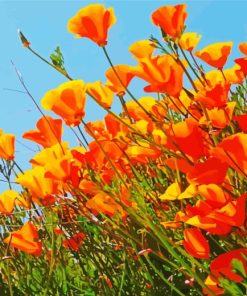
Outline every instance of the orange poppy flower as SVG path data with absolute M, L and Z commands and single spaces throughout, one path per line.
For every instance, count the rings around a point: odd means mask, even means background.
M 217 295 L 220 295 L 224 293 L 224 289 L 223 289 L 218 286 L 219 284 L 219 283 L 215 278 L 214 276 L 210 275 L 206 278 L 206 279 L 204 283 L 205 283 L 206 287 L 207 285 L 209 289 Z M 203 288 L 203 292 L 206 296 L 207 295 L 211 296 L 212 294 L 207 289 Z
M 164 121 L 165 117 L 167 113 L 168 109 L 165 98 L 160 100 L 152 107 L 152 112 L 154 117 L 159 121 Z M 153 124 L 155 123 L 153 122 L 152 122 Z M 151 122 L 150 123 L 151 125 Z
M 187 175 L 188 182 L 192 183 L 193 184 L 210 184 L 212 183 L 217 184 L 221 184 L 224 180 L 228 169 L 228 165 L 224 162 L 223 163 L 220 159 L 213 157 L 209 157 L 206 161 L 202 162 L 199 162 L 194 165 L 193 169 L 190 170 Z
M 244 225 L 245 219 L 245 215 L 246 211 L 245 206 L 246 198 L 246 194 L 242 195 L 236 199 L 233 199 L 230 195 L 227 201 L 223 198 L 221 202 L 218 198 L 218 202 L 211 199 L 215 196 L 210 193 L 211 192 L 206 192 L 206 195 L 210 195 L 210 199 L 202 200 L 198 200 L 194 206 L 188 205 L 186 207 L 186 213 L 182 220 L 187 224 L 200 228 L 214 234 L 224 235 L 229 233 L 233 227 L 240 227 Z M 182 221 L 179 218 L 178 221 Z M 200 192 L 200 188 L 198 191 Z
M 224 75 L 224 77 L 221 72 L 221 71 L 216 70 L 212 70 L 204 74 L 209 88 L 214 88 L 217 84 L 228 85 L 237 84 L 241 84 L 242 83 L 244 79 L 244 75 L 242 71 L 241 72 L 241 67 L 237 64 L 236 63 L 233 67 L 226 69 L 222 70 Z M 205 86 L 203 86 L 199 80 L 195 80 L 194 82 L 198 90 L 204 90 Z M 208 87 L 206 86 L 206 90 Z
M 189 185 L 182 193 L 181 186 L 176 182 L 175 182 L 170 185 L 169 185 L 164 194 L 160 195 L 159 198 L 159 199 L 164 200 L 179 200 L 183 199 L 192 198 L 196 193 L 196 189 L 194 185 Z
M 33 224 L 32 222 L 28 221 L 20 230 L 12 232 L 4 241 L 5 243 L 10 245 L 11 246 L 27 253 L 35 256 L 39 256 L 40 255 L 42 251 L 42 247 L 41 243 L 37 242 L 39 238 L 38 234 L 37 229 Z
M 167 143 L 165 146 L 169 149 L 182 152 L 196 159 L 200 158 L 202 156 L 207 155 L 208 147 L 204 144 L 207 137 L 206 133 L 203 132 L 199 126 L 198 122 L 192 118 L 188 118 L 181 122 L 171 125 L 167 130 Z
M 8 214 L 12 213 L 15 203 L 15 202 L 19 195 L 19 193 L 13 190 L 6 190 L 8 191 L 4 191 L 0 196 L 0 213 L 3 214 Z
M 223 206 L 231 200 L 231 196 L 226 192 L 219 186 L 215 184 L 210 184 L 206 185 L 202 185 L 198 186 L 198 193 L 213 207 L 219 207 Z
M 177 112 L 178 113 L 188 114 L 188 110 L 192 103 L 192 100 L 187 93 L 183 90 L 181 90 L 179 97 L 175 98 L 174 97 L 170 97 L 167 101 L 168 101 L 168 104 L 169 108 Z
M 236 121 L 237 121 L 238 124 L 242 132 L 243 131 L 245 133 L 247 133 L 247 114 L 240 114 L 242 115 L 235 116 L 232 118 Z
M 96 120 L 98 121 L 88 122 L 86 123 L 84 127 L 85 131 L 91 136 L 99 140 L 109 139 L 109 135 L 106 129 L 106 127 L 104 121 L 100 120 Z
M 237 64 L 236 63 L 233 67 L 223 70 L 223 71 L 225 78 L 223 77 L 224 81 L 226 78 L 227 83 L 232 84 L 240 84 L 242 83 L 244 79 L 244 75 L 242 71 L 241 72 L 241 67 Z M 217 70 L 218 74 L 220 74 L 219 71 L 218 72 Z
M 228 100 L 228 95 L 230 88 L 230 84 L 222 83 L 217 83 L 211 86 L 206 86 L 197 93 L 196 93 L 194 97 L 195 101 L 201 102 L 202 103 L 209 109 L 216 107 L 224 107 L 226 104 Z
M 243 54 L 247 56 L 247 42 L 244 42 L 239 44 L 239 49 Z
M 56 144 L 49 148 L 44 149 L 33 157 L 30 161 L 34 168 L 40 167 L 45 170 L 44 177 L 46 178 L 64 182 L 71 181 L 73 186 L 77 186 L 79 183 L 79 176 L 78 172 L 82 164 L 74 159 L 71 150 L 69 150 L 66 143 L 61 143 L 60 145 Z M 74 151 L 76 150 L 82 153 L 86 151 L 84 147 L 78 147 L 73 149 Z
M 91 4 L 85 7 L 84 7 L 77 12 L 77 14 L 70 19 L 67 26 L 69 32 L 75 33 L 77 38 L 83 37 L 87 37 L 100 46 L 104 46 L 107 44 L 107 40 L 108 30 L 114 25 L 116 21 L 116 17 L 115 17 L 113 8 L 106 9 L 103 4 Z
M 86 85 L 86 89 L 87 93 L 93 97 L 99 104 L 108 109 L 111 107 L 113 100 L 113 93 L 108 86 L 104 86 L 100 81 L 96 81 L 93 83 L 87 83 Z
M 178 169 L 180 171 L 184 173 L 188 173 L 193 167 L 188 161 L 183 158 L 179 158 L 171 157 L 166 160 L 165 163 L 170 169 L 174 170 Z
M 45 147 L 49 147 L 59 142 L 61 142 L 62 128 L 62 120 L 58 119 L 53 119 L 53 118 L 49 116 L 45 116 L 38 120 L 37 125 L 36 123 L 37 130 L 31 130 L 23 134 L 22 137 L 37 143 L 41 145 L 45 148 Z
M 220 43 L 217 43 L 209 45 L 204 48 L 203 49 L 196 52 L 195 53 L 196 56 L 208 64 L 219 69 L 223 68 L 226 62 L 231 51 L 231 50 L 233 43 L 231 42 L 224 42 Z
M 114 70 L 112 67 L 107 70 L 105 74 L 107 81 L 105 85 L 111 89 L 115 94 L 119 96 L 123 96 L 126 92 L 126 89 L 131 81 L 135 75 L 132 72 L 134 67 L 127 65 L 120 64 L 122 65 L 118 65 L 114 66 Z M 118 75 L 118 78 L 115 72 L 116 71 Z
M 164 200 L 174 200 L 178 199 L 178 197 L 181 193 L 181 189 L 179 184 L 176 182 L 169 185 L 164 194 L 160 195 L 159 198 L 159 199 Z
M 152 20 L 154 24 L 158 26 L 168 35 L 172 37 L 180 37 L 181 34 L 184 28 L 184 23 L 187 16 L 186 10 L 186 6 L 185 4 L 179 5 L 181 4 L 174 6 L 163 6 L 157 9 L 152 15 Z
M 141 119 L 132 124 L 132 126 L 135 130 L 144 135 L 145 135 L 150 131 L 153 129 L 153 125 L 152 122 L 149 121 L 144 119 Z M 150 130 L 151 125 L 152 127 Z
M 129 48 L 129 50 L 137 60 L 140 59 L 147 57 L 151 57 L 154 51 L 155 51 L 155 47 L 153 42 L 149 40 L 140 40 L 132 44 Z
M 179 41 L 179 43 L 182 48 L 183 49 L 192 52 L 195 48 L 200 40 L 202 36 L 203 35 L 199 35 L 195 32 L 185 32 L 187 33 L 183 33 Z
M 233 271 L 232 260 L 236 259 L 241 262 L 245 271 L 246 274 L 247 272 L 247 267 L 246 260 L 243 256 L 247 256 L 247 248 L 240 248 L 220 255 L 213 260 L 210 265 L 211 274 L 218 278 L 221 278 L 222 276 L 226 277 L 232 281 L 239 282 L 240 282 L 244 279 L 241 275 L 237 274 Z
M 50 147 L 44 149 L 37 153 L 30 161 L 30 162 L 32 165 L 32 167 L 39 166 L 43 167 L 47 165 L 48 163 L 61 158 L 65 155 L 67 155 L 71 152 L 70 151 L 68 147 L 68 143 L 67 142 L 63 142 L 60 144 L 56 144 Z
M 44 204 L 50 204 L 54 202 L 55 198 L 55 194 L 56 194 L 58 190 L 58 186 L 53 180 L 45 177 L 46 170 L 42 167 L 37 166 L 31 170 L 23 172 L 25 173 L 20 175 L 16 178 L 16 182 L 26 188 L 31 192 L 33 196 L 32 197 L 34 201 L 38 203 L 42 202 Z
M 186 210 L 187 218 L 190 217 L 192 217 L 198 215 L 202 217 L 208 216 L 206 215 L 215 209 L 208 203 L 208 202 L 204 200 L 198 199 L 195 205 L 193 205 L 193 206 L 189 204 L 186 206 Z M 185 220 L 186 222 L 188 221 L 186 220 Z
M 96 214 L 101 213 L 105 214 L 111 217 L 118 213 L 120 213 L 122 217 L 126 215 L 126 214 L 122 208 L 114 199 L 104 192 L 97 193 L 94 197 L 87 201 L 86 206 L 90 209 Z
M 242 72 L 246 77 L 247 73 L 247 57 L 243 57 L 245 58 L 239 58 L 234 60 L 240 67 Z
M 15 201 L 15 205 L 21 207 L 22 207 L 26 209 L 30 209 L 31 207 L 31 203 L 29 202 L 31 202 L 29 194 L 27 191 L 23 191 L 23 192 L 18 194 L 18 196 Z
M 81 80 L 72 80 L 74 81 L 69 81 L 62 84 L 55 89 L 48 91 L 43 98 L 41 102 L 42 107 L 47 110 L 51 110 L 63 118 L 66 124 L 70 126 L 76 126 L 80 124 L 85 115 L 84 109 L 86 100 L 86 88 L 84 82 Z
M 151 125 L 151 130 L 150 127 L 150 121 L 145 121 L 143 123 L 141 127 L 143 128 L 143 132 L 145 135 L 150 132 L 152 133 L 153 141 L 159 145 L 166 145 L 167 143 L 167 138 L 166 134 L 162 130 Z M 136 124 L 136 127 L 138 127 L 138 121 Z M 145 122 L 146 122 L 146 126 L 145 123 Z M 140 127 L 140 124 L 139 125 Z
M 152 159 L 155 160 L 161 155 L 161 151 L 154 147 L 152 147 L 149 145 L 145 146 L 147 147 L 136 145 L 132 145 L 128 147 L 125 152 L 131 160 L 132 162 L 146 164 Z
M 229 125 L 232 119 L 233 114 L 236 104 L 236 102 L 228 102 L 225 107 L 221 108 L 214 108 L 210 110 L 206 110 L 208 118 L 208 120 L 206 116 L 206 115 L 200 118 L 199 123 L 203 125 L 208 125 L 210 122 L 212 126 L 216 128 L 222 129 L 228 125 Z
M 212 234 L 224 235 L 228 234 L 231 230 L 232 227 L 229 225 L 223 222 L 217 221 L 206 216 L 200 215 L 194 215 L 194 216 L 186 220 L 186 224 L 188 224 L 206 231 Z
M 163 222 L 160 222 L 161 225 L 166 229 L 173 228 L 171 229 L 176 229 L 181 227 L 182 225 L 182 223 L 181 222 L 173 221 L 167 221 Z
M 147 92 L 162 92 L 175 97 L 179 95 L 183 85 L 183 75 L 184 71 L 181 65 L 176 62 L 170 55 L 163 55 L 161 56 L 155 56 L 150 58 L 148 57 L 139 60 L 139 65 L 134 68 L 133 73 L 138 77 L 148 82 L 150 84 L 143 89 Z
M 186 251 L 192 256 L 196 258 L 205 259 L 209 258 L 210 249 L 209 246 L 208 242 L 202 234 L 200 230 L 196 228 L 189 228 L 184 230 L 184 238 L 183 245 Z
M 90 180 L 84 179 L 82 180 L 81 181 L 79 185 L 79 189 L 85 194 L 91 195 L 95 195 L 101 191 L 100 187 L 97 183 Z
M 82 166 L 80 162 L 73 158 L 72 154 L 69 150 L 69 153 L 58 159 L 55 159 L 48 162 L 45 166 L 45 178 L 53 179 L 55 181 L 60 181 L 64 183 L 67 182 L 72 185 L 72 186 L 77 188 L 79 186 L 80 180 L 80 172 L 79 174 L 81 167 Z M 79 148 L 74 148 L 73 151 L 77 151 L 80 153 L 84 153 L 86 150 L 82 147 L 77 147 Z
M 247 138 L 247 134 L 239 133 L 232 135 L 225 138 L 214 148 L 212 150 L 210 153 L 223 161 L 233 168 L 235 170 L 241 174 L 245 176 L 247 175 L 247 155 L 246 146 Z
M 208 217 L 208 215 L 212 212 L 220 210 L 222 208 L 216 208 L 212 207 L 210 203 L 207 201 L 202 200 L 198 200 L 194 206 L 188 205 L 186 207 L 186 213 L 185 215 L 180 217 L 178 215 L 176 218 L 177 221 L 181 221 L 185 222 L 185 223 L 204 230 L 210 233 L 215 234 L 223 235 L 227 234 L 231 231 L 232 227 L 232 225 L 230 225 L 221 221 L 219 221 L 213 218 Z
M 236 199 L 229 202 L 227 204 L 220 208 L 213 211 L 206 216 L 209 218 L 211 218 L 217 221 L 227 224 L 231 226 L 239 227 L 243 226 L 246 217 L 245 214 L 246 210 L 245 209 L 246 198 L 246 194 L 242 195 Z
M 15 136 L 12 134 L 4 134 L 3 130 L 0 129 L 0 158 L 2 158 L 6 160 L 12 160 L 14 159 L 15 145 Z
M 123 152 L 117 144 L 110 140 L 101 140 L 100 143 L 100 147 L 97 142 L 94 141 L 89 144 L 89 151 L 87 152 L 83 155 L 80 153 L 76 153 L 73 149 L 73 156 L 79 160 L 80 161 L 87 164 L 88 165 L 93 169 L 101 169 L 106 166 L 109 157 L 112 161 L 117 162 L 122 157 L 123 153 Z M 107 155 L 108 157 L 105 156 Z
M 68 248 L 76 252 L 79 250 L 82 243 L 86 236 L 84 233 L 80 232 L 81 233 L 78 233 L 74 235 L 68 239 L 64 240 L 63 242 L 63 246 L 66 248 Z
M 108 132 L 113 139 L 125 139 L 126 143 L 130 142 L 129 141 L 126 137 L 126 136 L 129 132 L 129 128 L 123 123 L 118 120 L 119 119 L 110 114 L 107 114 L 105 117 L 105 124 Z M 127 123 L 129 124 L 128 120 Z
M 147 111 L 145 112 L 134 100 L 126 102 L 126 107 L 130 116 L 136 120 L 144 119 L 148 120 L 149 119 L 150 121 L 150 116 L 147 114 L 152 114 L 152 110 L 156 103 L 156 100 L 152 97 L 143 97 L 138 100 L 138 101 L 141 106 Z
M 193 184 L 191 184 L 178 196 L 178 200 L 192 198 L 197 194 L 197 188 L 195 187 L 198 187 Z
M 48 178 L 59 181 L 61 181 L 65 182 L 69 180 L 72 181 L 73 185 L 76 186 L 79 182 L 79 174 L 78 176 L 79 167 L 78 163 L 75 160 L 68 156 L 64 156 L 63 158 L 48 163 L 45 168 L 46 172 L 45 173 L 45 177 Z

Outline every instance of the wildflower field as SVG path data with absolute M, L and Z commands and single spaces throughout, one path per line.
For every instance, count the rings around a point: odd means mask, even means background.
M 147 36 L 147 40 L 138 40 L 127 48 L 136 65 L 130 65 L 113 62 L 108 51 L 108 34 L 117 19 L 114 8 L 99 4 L 90 4 L 71 14 L 66 26 L 72 42 L 79 41 L 72 38 L 89 38 L 104 55 L 109 67 L 105 73 L 105 81 L 87 81 L 87 77 L 75 78 L 67 70 L 62 51 L 59 47 L 48 57 L 33 49 L 32 36 L 25 37 L 25 32 L 19 31 L 19 37 L 26 53 L 47 64 L 47 71 L 55 71 L 64 78 L 64 82 L 47 91 L 40 100 L 33 97 L 18 69 L 14 66 L 19 84 L 40 115 L 40 120 L 27 131 L 23 131 L 23 139 L 36 143 L 40 150 L 29 159 L 28 170 L 23 170 L 15 151 L 16 138 L 6 130 L 0 130 L 0 177 L 7 189 L 0 194 L 0 210 L 1 228 L 0 295 L 20 296 L 25 295 L 83 295 L 87 296 L 106 295 L 155 296 L 172 295 L 232 295 L 236 296 L 247 295 L 247 232 L 246 209 L 247 185 L 247 41 L 236 45 L 239 49 L 239 57 L 233 60 L 231 69 L 224 66 L 231 58 L 233 42 L 219 42 L 200 48 L 201 35 L 196 32 L 190 32 L 186 26 L 188 16 L 186 4 L 168 5 L 164 4 L 151 13 L 150 19 L 157 30 L 157 36 Z M 88 101 L 95 101 L 105 114 L 101 120 L 85 121 Z M 136 79 L 145 83 L 142 97 L 138 96 L 129 87 Z M 75 139 L 76 146 L 70 144 L 63 135 L 64 130 L 70 131 Z M 116 113 L 112 106 L 115 101 L 119 102 L 120 109 Z

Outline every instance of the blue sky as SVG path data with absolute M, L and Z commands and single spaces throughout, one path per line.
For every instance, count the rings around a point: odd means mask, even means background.
M 17 29 L 20 28 L 30 41 L 33 49 L 37 50 L 42 55 L 48 57 L 58 44 L 60 46 L 65 58 L 65 64 L 70 75 L 75 78 L 90 81 L 100 80 L 105 81 L 104 73 L 109 66 L 100 48 L 88 39 L 75 39 L 66 29 L 67 21 L 82 7 L 92 3 L 104 3 L 107 7 L 114 6 L 117 22 L 111 29 L 109 33 L 108 51 L 114 63 L 136 64 L 128 50 L 128 46 L 137 40 L 149 38 L 152 33 L 155 37 L 160 37 L 158 28 L 153 26 L 150 20 L 151 13 L 160 6 L 164 5 L 179 4 L 175 1 L 71 1 L 0 1 L 1 54 L 0 59 L 0 127 L 7 132 L 16 134 L 18 140 L 31 149 L 38 149 L 35 144 L 21 138 L 22 133 L 33 128 L 40 115 L 29 98 L 23 94 L 6 90 L 6 88 L 22 90 L 10 61 L 12 60 L 21 73 L 30 91 L 38 102 L 47 90 L 54 88 L 66 79 L 32 55 L 29 51 L 23 48 L 17 36 Z M 241 55 L 238 51 L 237 46 L 239 42 L 247 41 L 247 1 L 209 1 L 184 1 L 179 3 L 187 3 L 187 10 L 189 15 L 186 21 L 187 31 L 195 31 L 203 35 L 198 47 L 199 49 L 211 43 L 232 40 L 235 44 L 229 66 L 233 65 L 233 59 Z M 29 168 L 27 161 L 34 153 L 18 143 L 16 157 L 24 168 Z M 94 120 L 103 118 L 103 114 L 92 102 L 88 101 L 86 109 L 86 120 Z M 131 86 L 133 92 L 138 96 L 142 94 L 142 88 L 146 83 L 138 83 Z M 74 142 L 71 132 L 67 131 L 63 138 Z M 119 109 L 116 103 L 115 110 Z

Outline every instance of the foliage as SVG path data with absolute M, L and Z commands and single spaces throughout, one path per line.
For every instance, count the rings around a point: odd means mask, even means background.
M 25 48 L 66 78 L 65 82 L 45 94 L 41 101 L 42 109 L 27 89 L 24 81 L 17 71 L 20 82 L 42 116 L 37 123 L 35 128 L 25 132 L 23 138 L 37 143 L 41 150 L 30 159 L 31 168 L 23 172 L 15 156 L 15 136 L 0 130 L 0 171 L 8 187 L 0 196 L 1 241 L 0 286 L 3 295 L 216 295 L 245 295 L 247 286 L 246 207 L 247 182 L 247 127 L 246 99 L 247 89 L 247 43 L 240 43 L 239 48 L 244 56 L 235 60 L 233 68 L 224 69 L 232 48 L 232 42 L 215 43 L 195 52 L 201 36 L 194 32 L 185 32 L 186 5 L 162 6 L 152 13 L 152 22 L 160 29 L 161 39 L 154 37 L 136 42 L 128 48 L 138 64 L 131 66 L 122 64 L 114 65 L 107 52 L 108 31 L 117 21 L 112 8 L 106 8 L 101 4 L 92 4 L 81 9 L 68 21 L 68 30 L 80 38 L 86 37 L 95 42 L 104 53 L 110 67 L 106 72 L 107 81 L 86 82 L 73 79 L 66 71 L 61 50 L 58 46 L 48 60 L 32 49 L 31 44 L 20 31 L 19 36 Z M 105 110 L 105 119 L 93 122 L 84 122 L 87 102 L 90 98 Z M 144 96 L 137 99 L 128 87 L 134 78 L 146 81 L 148 85 L 144 89 Z M 62 135 L 64 128 L 71 129 L 78 140 L 78 147 L 69 147 L 69 143 L 64 141 Z M 122 107 L 118 115 L 111 110 L 113 100 L 119 100 Z M 199 60 L 216 69 L 207 72 Z M 58 118 L 45 115 L 43 109 L 54 112 Z

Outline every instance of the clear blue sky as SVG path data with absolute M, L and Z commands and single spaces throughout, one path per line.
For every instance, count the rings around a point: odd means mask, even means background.
M 32 47 L 42 55 L 48 57 L 58 44 L 61 48 L 65 59 L 65 64 L 71 76 L 86 81 L 105 80 L 104 73 L 109 66 L 103 55 L 102 51 L 98 46 L 87 39 L 76 39 L 67 31 L 66 26 L 68 19 L 74 15 L 78 9 L 91 3 L 103 3 L 108 7 L 113 5 L 118 22 L 110 29 L 109 36 L 108 50 L 115 64 L 121 63 L 136 64 L 128 50 L 128 46 L 137 40 L 150 38 L 151 33 L 158 38 L 159 30 L 150 22 L 150 14 L 161 5 L 179 4 L 175 1 L 88 1 L 6 1 L 0 0 L 0 28 L 1 32 L 0 69 L 0 127 L 6 131 L 17 135 L 17 139 L 32 149 L 37 149 L 36 145 L 29 141 L 21 139 L 21 135 L 26 131 L 35 127 L 35 123 L 40 116 L 30 100 L 26 95 L 20 93 L 7 91 L 3 88 L 22 89 L 10 61 L 14 62 L 21 73 L 30 91 L 38 102 L 47 90 L 54 88 L 66 80 L 62 76 L 36 58 L 27 50 L 22 47 L 17 36 L 17 29 L 20 28 L 30 40 Z M 198 48 L 199 49 L 211 43 L 232 40 L 235 44 L 229 67 L 233 64 L 232 60 L 240 55 L 237 48 L 239 42 L 247 41 L 247 1 L 218 1 L 208 0 L 206 1 L 183 1 L 179 3 L 187 3 L 187 10 L 189 14 L 186 23 L 188 31 L 195 31 L 203 35 Z M 24 147 L 17 143 L 17 159 L 26 169 L 29 165 L 23 163 L 32 157 L 33 153 Z M 93 103 L 88 102 L 86 110 L 87 114 L 86 120 L 94 120 L 102 118 L 103 114 Z M 141 95 L 143 82 L 132 86 L 134 92 Z M 66 132 L 64 139 L 72 139 L 70 132 Z

